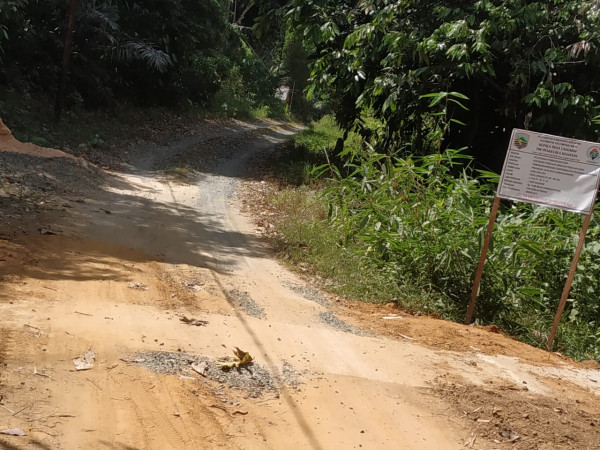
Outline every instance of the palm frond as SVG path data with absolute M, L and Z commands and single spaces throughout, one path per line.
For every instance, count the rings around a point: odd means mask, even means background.
M 161 73 L 165 73 L 172 64 L 172 59 L 167 53 L 157 48 L 153 44 L 132 40 L 120 44 L 115 48 L 114 53 L 117 58 L 123 61 L 141 61 L 146 63 L 151 68 Z
M 119 30 L 118 20 L 119 22 L 119 11 L 117 7 L 108 3 L 101 3 L 99 4 L 93 0 L 83 1 L 82 7 L 80 11 L 78 23 L 80 26 L 89 27 L 105 30 Z

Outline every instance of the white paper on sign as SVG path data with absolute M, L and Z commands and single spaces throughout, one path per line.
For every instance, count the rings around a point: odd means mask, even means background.
M 511 137 L 498 188 L 498 197 L 557 208 L 577 213 L 587 214 L 592 211 L 600 178 L 600 144 L 518 129 L 514 129 Z

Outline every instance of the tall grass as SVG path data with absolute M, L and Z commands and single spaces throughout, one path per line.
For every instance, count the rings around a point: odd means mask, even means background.
M 316 273 L 335 280 L 332 284 L 338 292 L 371 301 L 394 301 L 405 307 L 433 313 L 454 320 L 463 321 L 496 186 L 487 179 L 471 172 L 469 157 L 455 150 L 419 157 L 399 158 L 356 149 L 343 168 L 327 163 L 316 168 L 313 173 L 327 179 L 320 196 L 286 192 L 279 200 L 281 204 L 290 203 L 297 207 L 308 201 L 312 208 L 279 225 L 285 240 L 286 251 L 294 261 L 308 263 Z M 494 323 L 525 342 L 541 347 L 545 344 L 582 224 L 582 216 L 553 209 L 520 203 L 502 202 L 486 263 L 476 311 L 476 320 L 483 324 Z M 557 349 L 577 358 L 600 358 L 600 221 L 594 219 L 590 227 L 562 324 L 555 345 Z

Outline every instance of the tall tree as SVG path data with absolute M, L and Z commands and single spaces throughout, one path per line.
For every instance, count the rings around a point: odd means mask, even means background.
M 525 0 L 500 0 L 458 1 L 448 5 L 435 0 L 362 0 L 358 1 L 294 0 L 288 3 L 287 16 L 295 27 L 301 28 L 309 46 L 314 48 L 310 92 L 329 99 L 339 123 L 346 129 L 354 127 L 372 137 L 361 122 L 361 112 L 368 108 L 384 125 L 376 143 L 381 150 L 390 151 L 400 144 L 411 143 L 410 152 L 435 151 L 435 145 L 426 145 L 431 118 L 425 114 L 432 99 L 422 97 L 430 93 L 459 91 L 469 97 L 468 112 L 442 94 L 443 101 L 434 101 L 437 112 L 460 120 L 470 126 L 450 133 L 453 145 L 481 148 L 501 139 L 510 127 L 527 125 L 537 130 L 584 138 L 597 137 L 593 120 L 599 99 L 595 74 L 599 66 L 598 51 L 600 44 L 598 4 L 594 1 L 564 0 L 529 1 Z

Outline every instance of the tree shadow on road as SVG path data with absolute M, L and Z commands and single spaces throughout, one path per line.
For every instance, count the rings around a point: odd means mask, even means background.
M 250 146 L 236 150 L 245 153 L 241 158 L 227 157 L 205 173 L 210 176 L 198 190 L 205 193 L 186 203 L 162 196 L 147 180 L 157 180 L 157 173 L 140 171 L 134 179 L 116 174 L 112 176 L 103 175 L 96 181 L 93 173 L 69 162 L 61 165 L 47 159 L 29 155 L 19 155 L 18 160 L 13 157 L 0 168 L 9 173 L 18 173 L 43 171 L 43 191 L 48 192 L 64 192 L 50 209 L 47 203 L 41 211 L 29 198 L 12 198 L 10 204 L 13 211 L 24 211 L 33 208 L 34 212 L 22 214 L 21 220 L 30 222 L 25 228 L 28 234 L 12 233 L 15 240 L 30 248 L 31 256 L 20 273 L 33 278 L 83 280 L 103 279 L 120 280 L 128 278 L 129 263 L 156 261 L 210 269 L 220 273 L 232 272 L 244 258 L 263 258 L 268 256 L 267 245 L 258 236 L 224 225 L 228 221 L 226 203 L 235 188 L 233 177 L 243 172 L 244 159 L 254 151 L 270 144 L 268 140 L 258 139 Z M 12 274 L 15 268 L 0 260 L 0 276 Z M 23 177 L 38 182 L 35 173 Z M 215 179 L 222 192 L 213 192 Z M 69 178 L 68 186 L 63 186 L 60 181 Z M 41 228 L 52 234 L 39 235 Z M 0 233 L 0 237 L 6 237 L 11 233 Z

